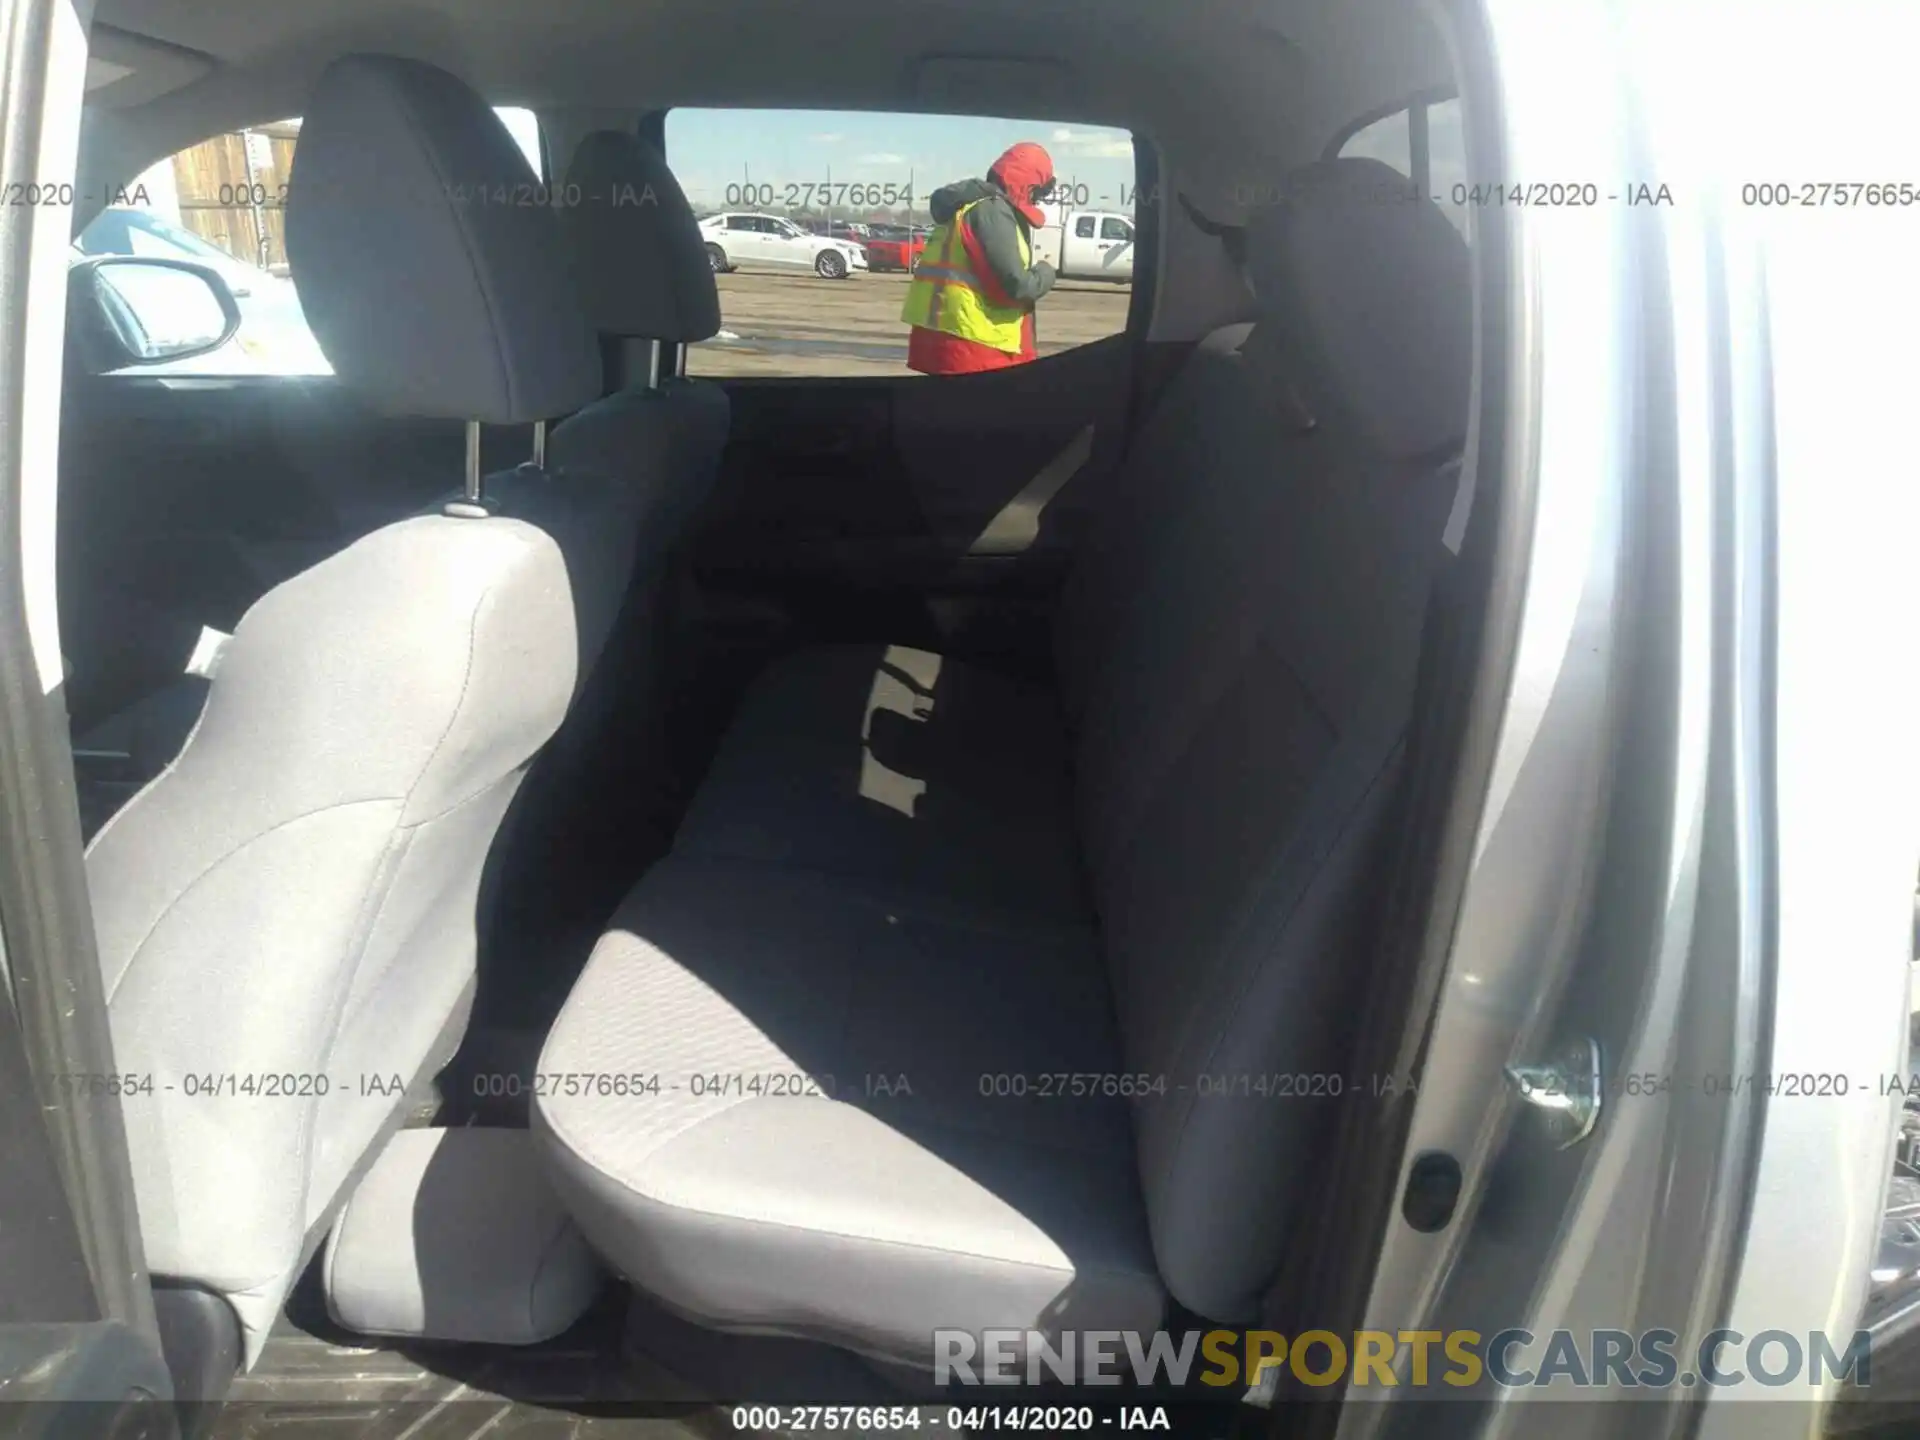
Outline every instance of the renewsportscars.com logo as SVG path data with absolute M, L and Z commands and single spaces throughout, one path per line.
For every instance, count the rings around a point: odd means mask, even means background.
M 1471 1330 L 1337 1333 L 1313 1329 L 1292 1337 L 1267 1330 L 1045 1332 L 1020 1330 L 935 1331 L 933 1377 L 937 1385 L 1156 1385 L 1252 1388 L 1278 1379 L 1275 1369 L 1312 1388 L 1347 1383 L 1352 1390 L 1427 1389 L 1439 1394 L 1463 1392 L 1488 1382 L 1503 1389 L 1590 1388 L 1649 1389 L 1756 1386 L 1773 1388 L 1839 1379 L 1864 1388 L 1871 1378 L 1868 1334 L 1858 1330 L 1837 1344 L 1824 1332 L 1761 1331 L 1751 1336 L 1727 1328 L 1711 1332 L 1690 1348 L 1671 1330 L 1557 1330 L 1540 1336 L 1520 1327 L 1487 1334 Z

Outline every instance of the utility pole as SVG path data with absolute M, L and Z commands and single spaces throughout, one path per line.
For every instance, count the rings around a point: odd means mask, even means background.
M 261 167 L 256 165 L 255 140 L 257 131 L 248 130 L 241 132 L 243 161 L 248 207 L 255 234 L 255 251 L 254 262 L 260 269 L 266 269 L 270 262 L 270 238 L 267 228 L 263 204 L 264 192 L 258 178 Z M 262 137 L 262 146 L 271 157 L 270 143 Z

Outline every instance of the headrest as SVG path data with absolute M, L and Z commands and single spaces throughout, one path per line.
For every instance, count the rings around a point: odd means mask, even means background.
M 709 339 L 720 329 L 720 310 L 715 279 L 694 214 L 680 186 L 659 151 L 633 134 L 599 130 L 582 139 L 567 173 L 562 214 L 588 319 L 601 334 L 685 343 Z
M 518 146 L 482 98 L 456 77 L 422 62 L 361 54 L 340 59 L 325 70 L 306 110 L 287 202 L 287 252 L 307 319 L 337 374 L 386 413 L 510 424 L 548 418 L 577 409 L 601 394 L 601 358 L 570 275 L 558 221 Z
M 1465 443 L 1472 370 L 1472 277 L 1468 244 L 1436 205 L 1411 191 L 1407 178 L 1376 159 L 1343 158 L 1314 163 L 1291 176 L 1280 203 L 1257 211 L 1247 230 L 1247 267 L 1261 315 L 1255 330 L 1285 348 L 1309 408 L 1323 419 L 1342 414 L 1377 448 L 1400 459 L 1442 456 Z

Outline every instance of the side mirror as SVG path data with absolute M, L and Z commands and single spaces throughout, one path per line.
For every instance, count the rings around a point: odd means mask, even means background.
M 211 352 L 230 341 L 240 328 L 241 314 L 236 298 L 220 274 L 206 265 L 172 259 L 110 255 L 90 258 L 69 267 L 69 327 L 89 370 L 98 373 L 190 357 Z

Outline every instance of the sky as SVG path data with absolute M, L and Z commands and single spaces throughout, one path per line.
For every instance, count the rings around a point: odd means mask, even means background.
M 515 107 L 496 107 L 495 112 L 523 151 L 536 175 L 541 174 L 543 170 L 538 120 L 531 110 Z
M 819 202 L 829 181 L 840 204 L 848 199 L 840 187 L 847 184 L 911 186 L 920 209 L 933 189 L 960 179 L 980 177 L 1003 150 L 1019 140 L 1037 141 L 1051 152 L 1061 186 L 1075 185 L 1075 207 L 1131 211 L 1134 174 L 1132 142 L 1127 132 L 1110 128 L 1017 120 L 828 111 L 675 109 L 667 115 L 665 137 L 668 161 L 695 208 L 786 209 L 789 203 Z

